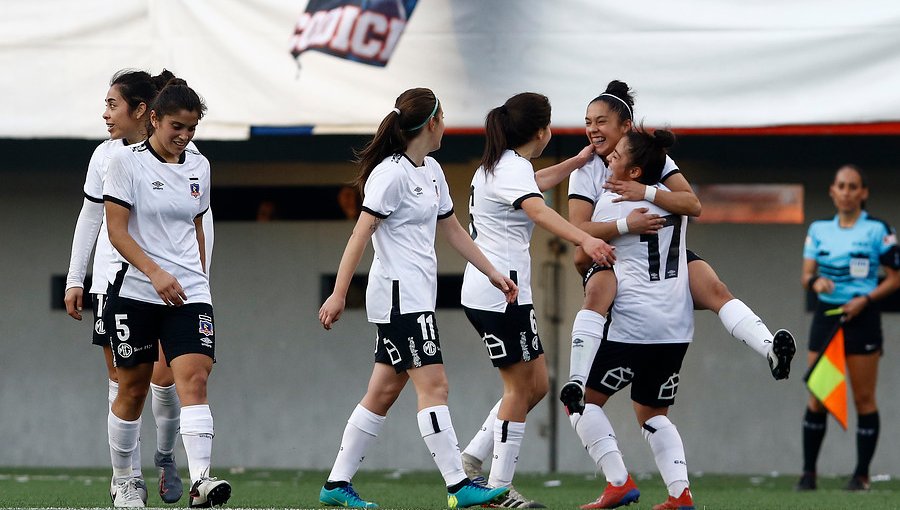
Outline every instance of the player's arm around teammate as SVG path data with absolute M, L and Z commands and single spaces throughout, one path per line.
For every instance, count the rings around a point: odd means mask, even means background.
M 437 265 L 434 243 L 438 224 L 454 249 L 486 273 L 492 284 L 513 301 L 518 286 L 491 266 L 469 240 L 455 218 L 446 180 L 440 165 L 428 155 L 439 148 L 444 130 L 443 111 L 436 95 L 427 88 L 408 89 L 396 99 L 395 107 L 382 121 L 374 137 L 356 157 L 361 170 L 356 182 L 365 190 L 361 214 L 341 259 L 334 291 L 319 310 L 319 318 L 324 328 L 331 329 L 344 310 L 347 288 L 367 243 L 373 239 L 375 254 L 370 270 L 366 294 L 367 317 L 377 328 L 375 361 L 366 393 L 348 419 L 335 463 L 319 495 L 320 503 L 332 506 L 372 508 L 378 505 L 362 499 L 350 483 L 371 444 L 381 431 L 387 414 L 407 382 L 411 380 L 417 393 L 419 430 L 447 486 L 449 508 L 485 504 L 506 493 L 506 489 L 489 489 L 474 484 L 464 473 L 447 402 L 449 388 L 443 364 L 435 312 Z
M 841 322 L 844 332 L 847 369 L 857 414 L 857 465 L 846 487 L 850 490 L 867 490 L 869 486 L 869 469 L 879 434 L 880 421 L 876 399 L 878 363 L 882 353 L 883 338 L 879 302 L 900 289 L 900 251 L 897 246 L 895 232 L 887 223 L 869 216 L 864 205 L 869 196 L 869 188 L 861 169 L 853 165 L 845 165 L 837 170 L 828 191 L 838 212 L 833 218 L 813 222 L 809 228 L 804 248 L 801 284 L 817 293 L 818 299 L 810 331 L 808 361 L 811 367 Z M 824 406 L 810 394 L 803 422 L 804 473 L 797 485 L 798 490 L 816 489 L 816 462 L 825 434 L 827 415 Z M 840 309 L 840 314 L 825 315 L 831 309 Z M 884 274 L 884 281 L 878 282 L 879 268 Z
M 767 360 L 774 379 L 787 379 L 796 348 L 793 336 L 785 329 L 778 330 L 773 336 L 762 320 L 742 301 L 734 297 L 709 264 L 688 249 L 688 269 L 691 293 L 695 309 L 707 309 L 717 314 L 727 331 Z M 586 115 L 586 134 L 595 148 L 596 156 L 589 164 L 574 172 L 570 178 L 569 197 L 570 221 L 577 225 L 590 220 L 594 205 L 609 181 L 609 173 L 604 160 L 614 149 L 621 137 L 631 129 L 634 116 L 634 99 L 626 83 L 615 80 L 610 82 L 605 91 L 589 103 Z M 611 191 L 621 191 L 625 200 L 644 199 L 674 214 L 700 214 L 700 204 L 675 163 L 668 156 L 660 182 L 671 191 L 629 183 L 621 183 L 615 178 L 608 187 Z M 661 219 L 638 215 L 632 212 L 625 222 L 608 222 L 596 225 L 615 236 L 623 232 L 649 233 L 661 225 Z M 590 266 L 576 249 L 576 266 L 583 276 Z M 586 296 L 587 302 L 597 302 L 599 298 Z
M 187 147 L 206 108 L 200 97 L 182 80 L 172 79 L 153 101 L 150 116 L 152 135 L 143 143 L 125 148 L 113 155 L 104 190 L 110 240 L 117 251 L 121 266 L 112 285 L 105 322 L 109 331 L 120 382 L 120 391 L 110 409 L 108 427 L 115 479 L 127 493 L 128 477 L 123 467 L 130 453 L 138 447 L 137 434 L 141 410 L 149 388 L 152 365 L 161 344 L 172 369 L 182 407 L 179 419 L 192 483 L 189 506 L 214 506 L 223 504 L 230 498 L 231 488 L 227 481 L 210 478 L 213 420 L 207 398 L 207 381 L 213 365 L 215 344 L 213 310 L 204 255 L 203 215 L 209 207 L 210 176 L 209 163 L 200 153 Z

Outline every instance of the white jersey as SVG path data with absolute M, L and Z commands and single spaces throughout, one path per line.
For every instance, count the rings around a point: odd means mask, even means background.
M 617 237 L 611 242 L 616 248 L 616 262 L 614 266 L 618 286 L 611 312 L 607 340 L 634 344 L 679 343 L 691 342 L 693 335 L 693 302 L 690 294 L 686 252 L 686 239 L 687 217 L 674 215 L 647 201 L 633 201 L 611 202 L 620 195 L 606 191 L 600 196 L 592 220 L 597 222 L 612 221 L 626 217 L 634 208 L 647 207 L 650 213 L 664 216 L 667 224 L 655 235 L 629 234 Z
M 208 277 L 201 265 L 194 220 L 208 210 L 210 197 L 210 166 L 208 160 L 194 149 L 185 149 L 178 164 L 167 163 L 154 151 L 147 141 L 113 152 L 104 186 L 104 200 L 114 202 L 130 209 L 128 232 L 142 250 L 162 268 L 177 279 L 187 297 L 186 303 L 211 303 Z M 165 304 L 154 289 L 148 277 L 128 262 L 117 252 L 113 269 L 121 268 L 123 263 L 128 265 L 118 294 L 123 297 L 156 304 Z M 109 280 L 114 282 L 115 274 L 107 273 Z
M 453 205 L 442 168 L 432 157 L 425 157 L 423 166 L 418 167 L 405 155 L 395 154 L 386 158 L 373 169 L 365 184 L 362 210 L 383 220 L 373 234 L 374 257 L 369 273 L 366 294 L 367 319 L 374 323 L 389 323 L 392 304 L 393 283 L 398 281 L 400 314 L 434 311 L 437 291 L 437 259 L 434 246 L 437 220 L 453 215 Z
M 588 163 L 572 172 L 569 177 L 568 198 L 585 200 L 593 205 L 597 204 L 600 197 L 604 192 L 603 186 L 609 177 L 610 172 L 606 164 L 599 156 L 594 155 Z M 660 183 L 664 182 L 669 177 L 680 171 L 674 161 L 667 155 L 664 167 L 661 173 Z M 660 184 L 658 189 L 669 190 L 664 185 Z
M 470 232 L 475 243 L 498 271 L 515 280 L 518 286 L 518 304 L 532 304 L 530 242 L 534 227 L 534 223 L 521 208 L 521 203 L 527 198 L 543 196 L 536 182 L 533 167 L 530 161 L 507 149 L 501 156 L 492 173 L 485 172 L 483 166 L 477 169 L 472 179 L 470 204 Z M 507 305 L 506 296 L 490 283 L 490 279 L 469 262 L 465 270 L 460 303 L 467 307 L 482 310 L 503 312 Z

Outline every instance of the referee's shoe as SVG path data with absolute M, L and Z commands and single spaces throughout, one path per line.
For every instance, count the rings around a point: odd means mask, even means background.
M 777 380 L 785 379 L 789 377 L 791 362 L 796 352 L 796 344 L 793 336 L 787 329 L 779 329 L 775 334 L 772 341 L 772 347 L 767 356 L 772 375 Z

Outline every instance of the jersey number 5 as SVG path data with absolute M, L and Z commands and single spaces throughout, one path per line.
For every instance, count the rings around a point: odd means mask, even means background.
M 674 228 L 666 254 L 665 279 L 678 278 L 678 272 L 680 252 L 680 232 L 683 218 L 679 215 L 667 215 L 662 218 L 666 221 L 662 228 L 674 227 Z M 649 275 L 651 281 L 660 281 L 661 253 L 659 239 L 659 234 L 643 234 L 639 237 L 641 242 L 647 243 Z

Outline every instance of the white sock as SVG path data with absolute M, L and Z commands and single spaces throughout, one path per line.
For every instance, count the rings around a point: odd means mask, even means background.
M 483 462 L 487 458 L 489 457 L 494 447 L 494 425 L 502 399 L 500 399 L 491 410 L 480 429 L 466 447 L 463 452 Z
M 601 343 L 606 320 L 604 316 L 592 310 L 582 309 L 577 314 L 573 325 L 569 379 L 578 381 L 583 385 L 587 379 L 592 365 Z
M 594 461 L 598 469 L 602 471 L 607 481 L 615 486 L 621 486 L 627 482 L 628 472 L 621 453 L 618 447 L 617 439 L 611 424 L 601 407 L 594 404 L 587 403 L 583 413 L 570 415 L 570 421 L 586 450 Z
M 350 416 L 344 431 L 339 451 L 330 474 L 326 480 L 331 481 L 343 481 L 350 482 L 360 466 L 369 447 L 382 430 L 386 417 L 378 415 L 358 404 Z
M 111 407 L 117 396 L 119 387 L 118 382 L 108 379 L 108 399 L 109 407 Z
M 722 306 L 718 315 L 723 325 L 730 334 L 740 340 L 762 356 L 766 358 L 772 346 L 773 335 L 759 317 L 745 304 L 737 299 L 732 299 Z
M 191 483 L 210 476 L 212 442 L 214 435 L 213 417 L 208 404 L 182 406 L 180 419 L 182 440 L 186 451 Z
M 661 476 L 668 489 L 669 495 L 677 498 L 689 484 L 683 443 L 675 425 L 665 416 L 657 415 L 646 421 L 642 429 L 643 435 L 649 443 Z
M 139 439 L 141 423 L 140 419 L 133 421 L 120 420 L 110 409 L 108 416 L 108 439 L 114 480 L 116 481 L 134 476 L 132 465 L 132 457 L 135 451 L 139 449 Z
M 420 432 L 430 452 L 448 487 L 455 485 L 467 478 L 462 467 L 462 462 L 457 439 L 451 420 L 448 405 L 440 405 L 423 409 L 416 414 Z
M 497 419 L 494 425 L 494 453 L 488 483 L 492 487 L 506 487 L 511 485 L 526 427 L 526 422 L 515 422 Z
M 157 450 L 163 454 L 169 454 L 173 452 L 179 431 L 180 421 L 180 402 L 174 384 L 167 387 L 159 386 L 151 383 L 152 400 L 151 405 L 157 428 Z

